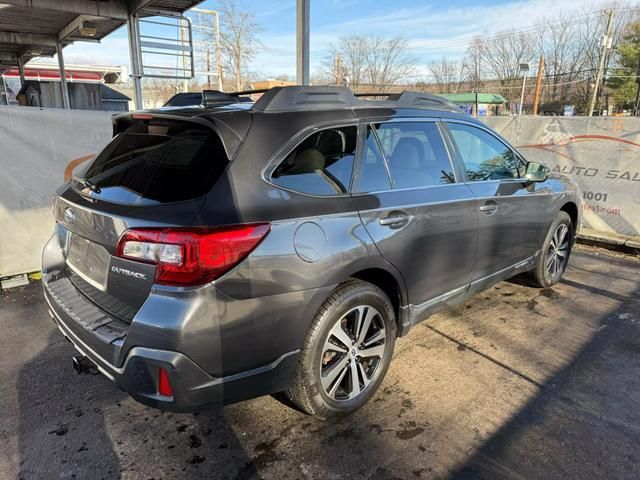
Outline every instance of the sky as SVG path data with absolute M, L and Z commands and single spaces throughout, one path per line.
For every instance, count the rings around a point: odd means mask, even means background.
M 399 0 L 376 1 L 372 0 L 311 0 L 311 34 L 310 38 L 311 72 L 317 71 L 326 55 L 330 44 L 341 36 L 353 34 L 373 34 L 385 37 L 402 36 L 407 39 L 410 53 L 416 60 L 415 80 L 428 77 L 428 63 L 444 56 L 460 61 L 471 35 L 488 34 L 507 29 L 525 29 L 534 25 L 543 17 L 555 17 L 562 14 L 574 15 L 600 10 L 607 0 L 459 0 L 437 1 Z M 295 76 L 295 0 L 245 0 L 240 2 L 244 9 L 254 12 L 256 21 L 262 28 L 259 38 L 263 47 L 250 66 L 250 70 L 265 79 L 281 75 Z M 65 62 L 72 64 L 129 65 L 126 26 L 102 40 L 102 44 L 78 43 L 65 48 Z M 214 9 L 220 4 L 214 0 L 207 0 L 199 8 Z M 618 0 L 620 6 L 638 6 L 634 0 Z

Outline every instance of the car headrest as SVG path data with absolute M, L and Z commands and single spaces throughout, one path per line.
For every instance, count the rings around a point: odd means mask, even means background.
M 390 166 L 397 169 L 415 170 L 419 169 L 424 159 L 423 144 L 416 138 L 405 137 L 398 140 L 390 158 Z
M 340 156 L 345 150 L 346 144 L 345 136 L 343 132 L 336 130 L 326 130 L 319 133 L 316 143 L 316 148 L 325 154 L 325 156 L 330 157 Z
M 300 152 L 295 156 L 292 167 L 289 171 L 289 173 L 294 174 L 311 173 L 315 171 L 324 169 L 325 165 L 325 157 L 319 150 L 311 148 L 312 149 L 307 149 Z

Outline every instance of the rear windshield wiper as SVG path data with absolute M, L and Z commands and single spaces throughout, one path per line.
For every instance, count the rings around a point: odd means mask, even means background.
M 97 184 L 94 183 L 87 179 L 74 175 L 72 175 L 71 179 L 94 192 L 94 193 L 99 194 L 101 193 L 101 189 L 99 188 Z

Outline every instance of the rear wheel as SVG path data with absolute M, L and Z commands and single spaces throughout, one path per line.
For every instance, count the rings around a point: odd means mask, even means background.
M 324 302 L 314 319 L 304 344 L 292 388 L 286 392 L 289 399 L 302 410 L 309 414 L 324 418 L 349 414 L 364 405 L 376 391 L 386 374 L 393 352 L 396 335 L 396 321 L 393 308 L 388 298 L 381 289 L 364 281 L 349 281 L 336 289 Z
M 573 242 L 573 227 L 571 219 L 566 212 L 560 211 L 551 226 L 543 244 L 542 250 L 535 267 L 532 272 L 532 276 L 536 284 L 541 287 L 549 287 L 559 282 L 568 264 Z

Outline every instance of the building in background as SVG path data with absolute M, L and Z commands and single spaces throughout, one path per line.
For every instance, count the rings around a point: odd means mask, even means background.
M 72 109 L 116 111 L 128 111 L 130 98 L 106 85 L 122 83 L 123 73 L 123 67 L 69 65 L 66 70 L 66 78 L 69 90 L 70 104 Z M 60 76 L 57 66 L 45 64 L 34 64 L 25 67 L 25 83 L 21 86 L 19 73 L 17 68 L 9 68 L 0 75 L 0 105 L 19 105 L 52 108 L 63 108 L 63 103 Z
M 471 115 L 481 116 L 502 115 L 506 114 L 507 101 L 502 95 L 489 93 L 462 93 L 438 94 L 459 106 L 462 110 Z

